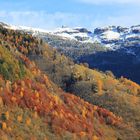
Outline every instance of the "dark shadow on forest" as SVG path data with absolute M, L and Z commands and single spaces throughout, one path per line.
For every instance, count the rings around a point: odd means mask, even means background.
M 82 56 L 77 60 L 81 63 L 88 63 L 90 68 L 95 68 L 102 71 L 112 71 L 115 76 L 119 78 L 120 77 L 122 76 L 132 80 L 140 84 L 140 48 L 138 47 L 129 47 L 129 53 L 126 53 L 126 50 L 123 49 L 125 48 L 119 49 L 116 51 L 98 52 L 93 54 Z M 132 50 L 137 55 L 135 55 L 131 52 Z

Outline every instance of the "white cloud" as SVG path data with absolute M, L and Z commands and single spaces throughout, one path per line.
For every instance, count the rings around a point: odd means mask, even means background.
M 124 15 L 116 16 L 112 17 L 114 16 L 111 17 L 111 16 L 104 19 L 97 19 L 92 22 L 92 24 L 93 28 L 100 27 L 102 27 L 114 25 L 118 26 L 129 27 L 134 25 L 138 25 L 140 22 L 139 13 L 138 13 L 134 15 L 130 15 L 130 13 L 128 16 Z
M 132 5 L 140 4 L 140 0 L 77 0 L 77 1 L 89 4 L 100 5 L 107 4 L 105 5 L 118 4 L 134 4 Z
M 0 21 L 3 22 L 9 23 L 15 25 L 20 25 L 34 27 L 46 29 L 52 29 L 63 26 L 64 25 L 71 27 L 75 27 L 80 26 L 88 28 L 93 30 L 93 28 L 104 26 L 114 25 L 127 26 L 131 26 L 140 23 L 139 12 L 134 14 L 134 13 L 125 14 L 125 13 L 120 15 L 114 16 L 103 17 L 101 16 L 87 15 L 89 16 L 81 14 L 63 13 L 59 12 L 53 13 L 49 13 L 42 11 L 39 12 L 35 11 L 14 11 L 10 12 L 4 11 L 0 11 Z
M 84 15 L 68 13 L 57 12 L 55 13 L 49 13 L 42 11 L 13 11 L 9 12 L 5 11 L 0 11 L 0 20 L 4 22 L 7 22 L 11 24 L 17 25 L 21 25 L 35 27 L 50 29 L 62 26 L 62 25 L 71 26 L 77 26 L 81 25 L 81 23 L 85 23 L 83 26 L 86 26 L 86 23 L 84 22 L 86 18 L 87 20 L 88 18 L 88 16 Z

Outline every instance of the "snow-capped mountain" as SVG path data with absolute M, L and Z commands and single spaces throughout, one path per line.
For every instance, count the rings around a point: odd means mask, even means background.
M 2 23 L 0 23 L 0 25 L 5 26 L 3 27 L 15 30 L 22 30 L 31 33 L 35 36 L 42 36 L 47 38 L 49 35 L 57 37 L 55 36 L 57 36 L 62 39 L 69 40 L 77 41 L 80 43 L 97 43 L 101 44 L 101 45 L 115 50 L 121 47 L 138 46 L 140 46 L 140 25 L 129 27 L 131 28 L 127 28 L 119 26 L 111 26 L 107 27 L 97 28 L 92 31 L 87 30 L 89 29 L 79 27 L 77 28 L 73 28 L 63 27 L 52 31 L 35 28 L 28 27 L 22 26 L 15 26 Z
M 136 45 L 140 46 L 140 25 L 137 26 L 133 26 L 129 28 L 125 28 L 120 26 L 112 26 L 101 28 L 96 28 L 93 32 L 88 30 L 84 28 L 76 28 L 74 29 L 64 28 L 57 31 L 53 32 L 53 34 L 63 37 L 76 40 L 77 41 L 79 41 L 83 43 L 89 42 L 87 43 L 99 43 L 103 45 L 104 46 L 112 48 L 110 49 L 115 49 L 119 48 L 123 46 L 132 46 Z

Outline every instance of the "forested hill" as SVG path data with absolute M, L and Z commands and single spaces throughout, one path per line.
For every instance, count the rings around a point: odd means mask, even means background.
M 0 26 L 0 117 L 0 139 L 4 140 L 7 139 L 13 140 L 17 139 L 53 140 L 75 140 L 112 140 L 116 139 L 128 140 L 139 139 L 140 135 L 140 129 L 139 125 L 140 115 L 139 109 L 140 101 L 139 97 L 140 87 L 139 85 L 125 78 L 116 79 L 111 72 L 105 73 L 89 69 L 86 64 L 74 64 L 72 60 L 59 53 L 54 49 L 50 48 L 47 44 L 43 43 L 41 39 L 36 38 L 27 33 L 6 29 Z

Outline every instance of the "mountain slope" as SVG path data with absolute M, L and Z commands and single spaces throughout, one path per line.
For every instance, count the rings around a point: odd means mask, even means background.
M 63 55 L 58 53 L 56 50 L 51 48 L 46 44 L 42 44 L 41 40 L 33 37 L 29 34 L 25 33 L 6 29 L 1 26 L 0 31 L 1 38 L 0 40 L 1 44 L 0 48 L 2 64 L 11 65 L 15 68 L 20 68 L 15 71 L 10 71 L 14 76 L 24 68 L 24 73 L 22 77 L 16 76 L 11 79 L 9 76 L 5 77 L 5 73 L 0 72 L 1 76 L 0 83 L 1 87 L 0 90 L 1 118 L 0 122 L 1 126 L 0 132 L 2 137 L 10 139 L 20 138 L 27 139 L 31 138 L 42 139 L 94 139 L 108 140 L 111 139 L 139 139 L 139 128 L 138 124 L 139 120 L 139 85 L 123 78 L 119 81 L 107 75 L 95 70 L 91 70 L 84 66 L 75 64 L 69 59 Z M 131 117 L 128 114 L 122 115 L 123 111 L 127 108 L 125 106 L 119 116 L 114 114 L 107 110 L 89 103 L 75 96 L 63 91 L 48 78 L 48 76 L 57 84 L 67 91 L 71 91 L 86 100 L 93 101 L 95 102 L 94 98 L 89 96 L 91 92 L 100 99 L 101 95 L 107 95 L 105 91 L 110 91 L 117 89 L 118 91 L 114 96 L 114 97 L 121 92 L 126 95 L 126 102 L 129 96 L 135 98 L 137 106 L 133 104 L 136 109 L 132 108 L 132 104 L 128 104 L 128 110 L 130 113 L 136 113 L 134 118 L 127 119 L 124 117 Z M 77 86 L 78 83 L 84 83 L 85 90 L 79 90 L 83 85 Z M 34 62 L 30 61 L 29 58 L 35 61 L 42 71 L 39 70 L 36 66 Z M 111 110 L 109 105 L 109 107 L 98 102 L 96 104 L 103 106 Z M 112 86 L 116 88 L 112 88 L 108 80 L 111 80 Z M 116 114 L 118 114 L 117 110 L 111 109 Z M 77 89 L 77 93 L 73 87 L 74 85 Z M 20 69 L 21 61 L 22 63 L 22 69 Z M 124 105 L 123 102 L 120 102 L 120 105 Z M 6 71 L 10 68 L 6 66 Z M 46 75 L 41 71 L 48 73 Z M 109 102 L 113 104 L 114 100 Z M 102 86 L 98 83 L 102 82 Z
M 111 72 L 108 72 L 105 74 L 96 70 L 92 70 L 81 64 L 81 65 L 74 64 L 71 60 L 69 60 L 63 55 L 58 54 L 55 52 L 51 51 L 51 54 L 50 52 L 51 48 L 46 48 L 45 57 L 30 56 L 31 59 L 35 61 L 35 62 L 42 70 L 48 74 L 51 79 L 65 90 L 74 94 L 93 104 L 95 104 L 108 109 L 115 113 L 117 115 L 121 116 L 126 122 L 127 123 L 131 123 L 136 129 L 140 130 L 139 126 L 138 126 L 140 119 L 140 114 L 139 110 L 140 100 L 139 96 L 140 94 L 140 86 L 137 84 L 131 81 L 124 78 L 123 77 L 119 79 L 115 79 Z
M 0 36 L 1 34 L 0 43 L 0 59 L 2 71 L 1 69 L 0 74 L 0 127 L 0 131 L 1 139 L 42 139 L 40 140 L 49 139 L 49 140 L 56 139 L 72 139 L 95 140 L 99 139 L 103 140 L 114 139 L 139 139 L 139 134 L 137 130 L 123 121 L 120 117 L 116 116 L 111 112 L 107 110 L 94 105 L 88 103 L 76 96 L 66 93 L 56 85 L 41 71 L 37 67 L 34 62 L 29 60 L 30 57 L 41 58 L 45 58 L 49 63 L 51 67 L 45 67 L 49 70 L 54 63 L 59 64 L 57 61 L 62 63 L 65 59 L 69 64 L 69 66 L 73 66 L 73 62 L 69 60 L 64 56 L 51 49 L 47 45 L 43 46 L 41 40 L 37 39 L 26 33 L 10 30 L 0 27 Z M 62 74 L 57 78 L 61 78 Z M 76 65 L 80 68 L 82 66 Z M 53 57 L 54 61 L 51 61 Z M 57 68 L 56 70 L 60 72 Z

